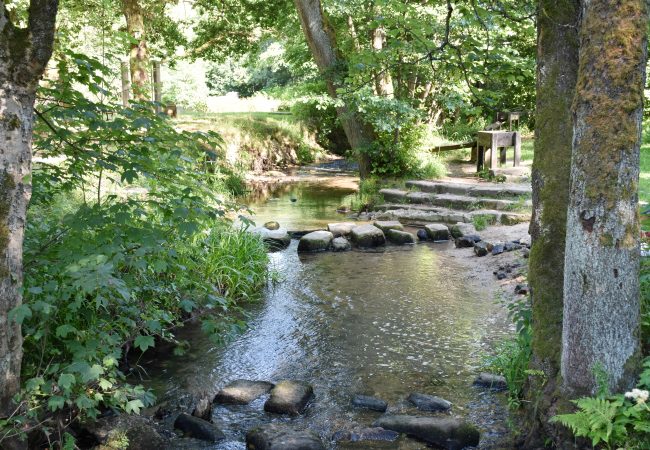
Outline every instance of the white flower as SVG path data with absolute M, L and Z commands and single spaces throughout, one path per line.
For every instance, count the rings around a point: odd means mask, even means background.
M 633 389 L 632 391 L 628 392 L 625 393 L 625 397 L 629 399 L 634 400 L 638 403 L 636 404 L 641 404 L 646 403 L 648 399 L 650 396 L 650 392 L 646 391 L 648 390 Z

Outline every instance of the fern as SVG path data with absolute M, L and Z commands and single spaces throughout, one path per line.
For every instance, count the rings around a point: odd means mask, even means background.
M 625 416 L 619 416 L 619 409 L 623 404 L 623 399 L 615 397 L 611 400 L 602 398 L 592 398 L 586 397 L 572 402 L 577 405 L 579 411 L 575 413 L 555 416 L 551 420 L 554 422 L 558 422 L 567 427 L 578 437 L 582 437 L 591 438 L 593 447 L 603 442 L 608 447 L 611 442 L 615 442 L 624 437 L 627 433 L 625 427 L 629 421 Z

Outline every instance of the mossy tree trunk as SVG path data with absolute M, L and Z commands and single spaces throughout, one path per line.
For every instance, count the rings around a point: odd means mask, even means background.
M 9 17 L 4 2 L 0 2 L 0 417 L 6 417 L 13 413 L 16 407 L 12 399 L 19 390 L 22 353 L 22 340 L 20 324 L 9 318 L 9 312 L 20 306 L 22 301 L 21 293 L 23 276 L 22 259 L 22 248 L 27 206 L 31 195 L 30 175 L 31 171 L 31 151 L 36 89 L 51 55 L 54 36 L 55 19 L 58 7 L 58 0 L 30 0 L 28 26 L 24 29 L 15 27 Z M 3 448 L 20 448 L 23 444 L 3 441 Z
M 394 94 L 393 84 L 390 72 L 387 68 L 379 68 L 374 75 L 375 87 L 375 91 L 377 95 L 388 98 L 392 98 Z M 377 53 L 381 53 L 386 43 L 386 32 L 382 27 L 378 27 L 372 30 L 372 48 Z
M 126 21 L 128 33 L 132 39 L 129 61 L 131 78 L 131 83 L 133 95 L 136 100 L 143 101 L 150 99 L 150 78 L 149 74 L 150 66 L 150 57 L 146 37 L 146 32 L 144 22 L 144 12 L 139 0 L 122 0 L 122 11 Z
M 632 386 L 640 358 L 639 325 L 639 244 L 638 190 L 641 127 L 647 50 L 647 12 L 644 0 L 591 0 L 583 4 L 580 32 L 579 70 L 574 107 L 574 139 L 571 169 L 571 187 L 566 242 L 564 286 L 564 306 L 561 373 L 564 391 L 570 397 L 595 393 L 598 387 L 594 371 L 600 371 L 607 375 L 610 390 L 619 392 Z
M 336 100 L 339 96 L 338 89 L 342 87 L 342 81 L 345 73 L 344 62 L 338 57 L 334 32 L 326 23 L 320 0 L 294 0 L 304 34 L 313 57 L 321 73 L 326 81 L 329 96 Z M 359 154 L 360 178 L 368 177 L 371 167 L 370 160 L 364 150 L 374 142 L 374 133 L 371 127 L 362 121 L 352 109 L 344 104 L 337 108 L 337 115 L 341 123 L 351 148 Z
M 533 312 L 533 335 L 531 369 L 544 372 L 543 376 L 531 377 L 527 392 L 529 403 L 530 430 L 527 440 L 530 448 L 548 436 L 558 437 L 558 429 L 547 421 L 555 414 L 559 401 L 558 378 L 560 366 L 562 323 L 564 260 L 567 210 L 569 198 L 571 155 L 573 138 L 572 107 L 578 69 L 578 29 L 580 9 L 579 0 L 540 0 L 538 9 L 537 92 L 535 139 L 535 149 L 532 173 L 533 199 L 533 214 L 530 227 L 532 245 L 529 267 L 529 280 Z

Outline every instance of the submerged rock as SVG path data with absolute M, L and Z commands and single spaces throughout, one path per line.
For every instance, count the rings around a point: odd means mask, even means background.
M 406 434 L 431 444 L 433 444 L 448 450 L 460 450 L 466 447 L 478 446 L 481 433 L 472 425 L 453 418 L 424 417 L 401 415 L 386 415 L 376 420 L 373 426 L 381 427 L 390 430 Z
M 280 414 L 297 415 L 302 413 L 310 399 L 313 397 L 313 389 L 311 385 L 301 381 L 284 380 L 277 383 L 271 391 L 271 396 L 266 402 L 264 406 L 264 411 Z
M 332 233 L 334 237 L 346 236 L 350 234 L 352 230 L 357 224 L 353 222 L 343 222 L 341 223 L 336 223 L 328 224 L 328 230 Z
M 507 382 L 505 377 L 499 375 L 486 373 L 480 373 L 474 382 L 475 385 L 479 386 L 486 387 L 496 390 L 503 390 L 507 389 Z
M 370 224 L 359 226 L 352 229 L 351 234 L 351 239 L 354 244 L 362 248 L 370 248 L 385 245 L 385 237 L 383 232 L 378 228 Z
M 444 225 L 440 224 L 429 224 L 425 226 L 425 229 L 429 238 L 434 241 L 443 241 L 449 239 L 450 232 L 448 227 Z
M 426 241 L 428 239 L 428 235 L 425 229 L 420 229 L 418 230 L 417 231 L 417 235 L 418 239 L 422 241 Z
M 488 250 L 487 245 L 486 243 L 481 241 L 482 242 L 476 242 L 474 245 L 474 252 L 478 257 L 482 257 L 487 255 L 488 254 Z
M 500 243 L 496 243 L 498 244 L 494 244 L 491 250 L 492 255 L 495 256 L 504 253 L 505 249 L 505 245 Z
M 332 247 L 333 252 L 341 252 L 351 250 L 351 245 L 350 243 L 346 238 L 342 237 L 337 237 L 332 240 L 331 248 Z
M 414 404 L 419 410 L 432 412 L 439 411 L 448 411 L 452 406 L 451 402 L 436 396 L 418 393 L 413 393 L 408 396 L 408 401 Z
M 280 228 L 276 230 L 270 230 L 266 228 L 262 227 L 256 227 L 248 230 L 249 232 L 260 236 L 264 242 L 269 248 L 271 250 L 280 250 L 285 248 L 289 246 L 291 242 L 291 237 L 286 229 Z
M 182 412 L 176 419 L 173 427 L 183 432 L 184 436 L 206 441 L 211 442 L 217 442 L 226 438 L 221 430 L 213 424 L 205 420 Z
M 332 440 L 336 442 L 344 441 L 351 442 L 378 441 L 382 441 L 391 442 L 396 440 L 399 436 L 398 432 L 390 430 L 386 430 L 380 427 L 374 427 L 372 428 L 365 428 L 357 430 L 343 431 L 338 431 L 332 436 Z
M 398 221 L 375 221 L 374 226 L 378 228 L 385 234 L 386 234 L 388 230 L 397 230 L 402 231 L 403 229 L 403 225 Z
M 416 240 L 414 234 L 404 231 L 397 230 L 393 229 L 389 229 L 386 233 L 386 236 L 391 243 L 398 245 L 415 244 Z
M 251 403 L 252 401 L 269 392 L 274 386 L 271 382 L 261 381 L 242 380 L 240 379 L 230 383 L 217 393 L 214 399 L 214 403 L 229 404 L 240 404 L 242 405 Z
M 246 448 L 249 450 L 324 450 L 325 448 L 318 435 L 313 432 L 306 430 L 297 430 L 286 425 L 275 423 L 271 423 L 253 429 L 246 434 Z
M 319 231 L 315 231 L 305 235 L 300 239 L 298 247 L 298 252 L 319 252 L 328 250 L 331 242 L 333 238 L 333 234 L 328 231 L 321 230 Z
M 359 395 L 355 395 L 352 400 L 352 404 L 357 407 L 370 409 L 375 411 L 384 412 L 387 410 L 388 404 L 383 400 L 371 396 Z

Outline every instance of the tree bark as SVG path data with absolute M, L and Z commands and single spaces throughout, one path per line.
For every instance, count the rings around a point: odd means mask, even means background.
M 145 101 L 150 99 L 149 85 L 150 81 L 149 71 L 150 65 L 150 59 L 146 37 L 146 32 L 144 24 L 144 13 L 139 0 L 122 0 L 122 11 L 126 20 L 128 34 L 131 36 L 132 40 L 129 58 L 132 90 L 134 98 L 139 101 Z
M 580 13 L 579 0 L 539 0 L 537 48 L 537 93 L 534 160 L 532 169 L 533 213 L 530 228 L 532 243 L 529 265 L 529 283 L 531 287 L 533 330 L 531 369 L 544 372 L 544 377 L 531 377 L 527 391 L 530 423 L 527 448 L 533 448 L 533 443 L 552 436 L 558 441 L 558 433 L 565 431 L 549 423 L 549 418 L 556 414 L 559 400 L 558 377 L 560 366 L 562 323 L 566 221 L 569 198 L 571 157 L 573 137 L 572 106 L 578 70 L 578 28 Z
M 325 78 L 329 96 L 334 99 L 338 98 L 338 89 L 342 87 L 342 62 L 337 55 L 336 42 L 333 30 L 328 27 L 325 21 L 320 0 L 294 0 L 301 23 L 302 28 L 312 55 L 321 73 Z M 344 104 L 337 108 L 337 115 L 341 123 L 351 148 L 359 155 L 359 169 L 361 178 L 365 178 L 369 175 L 371 168 L 371 162 L 365 150 L 374 142 L 374 133 L 370 126 L 364 123 L 352 109 Z
M 566 242 L 564 285 L 564 307 L 561 374 L 565 393 L 571 397 L 596 393 L 598 386 L 595 370 L 607 375 L 609 389 L 618 392 L 633 386 L 640 358 L 639 325 L 639 232 L 638 201 L 639 157 L 647 49 L 647 12 L 644 0 L 591 0 L 583 4 L 580 32 L 579 70 L 574 107 L 574 139 L 571 169 L 571 187 Z
M 10 20 L 3 2 L 0 2 L 0 417 L 8 417 L 16 408 L 12 397 L 19 392 L 22 351 L 21 327 L 17 322 L 9 319 L 9 312 L 22 304 L 21 293 L 23 276 L 22 263 L 22 248 L 27 206 L 31 195 L 30 175 L 31 171 L 31 150 L 34 115 L 33 111 L 37 86 L 51 55 L 54 36 L 55 19 L 58 7 L 58 0 L 30 0 L 28 27 L 24 29 L 16 28 Z M 21 448 L 21 444 L 9 441 L 8 448 Z

